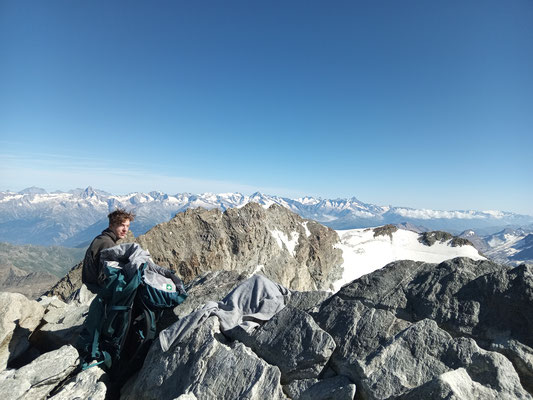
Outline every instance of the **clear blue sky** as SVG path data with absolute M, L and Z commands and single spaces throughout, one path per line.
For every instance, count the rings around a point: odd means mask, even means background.
M 0 190 L 17 190 L 34 185 L 51 190 L 90 186 L 116 193 L 157 190 L 173 194 L 180 192 L 261 192 L 292 197 L 308 195 L 330 198 L 355 196 L 369 203 L 439 209 L 497 209 L 533 214 L 533 0 L 362 1 L 45 1 L 1 0 L 0 9 Z

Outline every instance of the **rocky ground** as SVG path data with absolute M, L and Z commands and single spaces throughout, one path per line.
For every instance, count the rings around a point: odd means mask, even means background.
M 0 396 L 11 399 L 71 399 L 76 397 L 98 399 L 111 398 L 136 399 L 419 399 L 532 399 L 533 385 L 533 267 L 524 265 L 513 268 L 489 262 L 459 258 L 438 264 L 406 261 L 396 262 L 346 285 L 336 294 L 320 291 L 295 291 L 284 309 L 252 333 L 222 334 L 217 317 L 211 317 L 164 353 L 156 339 L 140 372 L 123 387 L 120 395 L 111 389 L 105 372 L 97 367 L 79 373 L 77 350 L 71 345 L 84 318 L 90 299 L 83 290 L 67 302 L 46 297 L 36 302 L 17 294 L 2 293 L 0 297 L 1 320 L 0 379 Z M 190 298 L 166 317 L 161 324 L 167 325 L 195 310 L 208 300 L 219 300 L 249 275 L 235 271 L 213 271 L 191 281 Z

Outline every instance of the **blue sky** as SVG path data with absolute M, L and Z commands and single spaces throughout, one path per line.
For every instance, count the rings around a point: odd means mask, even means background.
M 356 197 L 368 203 L 438 209 L 499 209 L 533 215 L 532 154 L 533 136 L 533 2 L 529 0 L 493 1 L 156 1 L 40 1 L 4 0 L 0 4 L 0 190 L 17 190 L 34 185 L 50 190 L 92 186 L 114 193 L 159 190 L 172 194 L 182 192 L 256 192 L 287 196 Z

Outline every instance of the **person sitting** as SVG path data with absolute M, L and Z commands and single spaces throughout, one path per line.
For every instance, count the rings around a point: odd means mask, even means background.
M 96 294 L 103 285 L 103 281 L 100 275 L 100 252 L 105 249 L 115 246 L 119 240 L 125 238 L 130 228 L 130 224 L 135 218 L 135 214 L 122 209 L 118 209 L 108 214 L 109 226 L 102 233 L 94 238 L 86 252 L 83 262 L 82 273 L 82 282 L 92 292 Z

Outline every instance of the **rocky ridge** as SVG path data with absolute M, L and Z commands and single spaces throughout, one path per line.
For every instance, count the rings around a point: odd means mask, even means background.
M 50 288 L 53 285 L 57 283 L 59 279 L 54 275 L 44 272 L 28 272 L 13 266 L 0 265 L 0 291 L 20 293 L 28 297 L 33 299 L 37 298 Z
M 56 246 L 48 248 L 41 246 L 35 246 L 29 245 L 19 246 L 6 243 L 0 243 L 0 291 L 5 291 L 21 293 L 31 298 L 36 298 L 46 291 L 53 285 L 60 280 L 75 263 L 83 258 L 84 251 L 81 249 L 69 249 Z
M 298 290 L 313 290 L 330 289 L 330 284 L 341 277 L 342 252 L 333 246 L 340 240 L 336 232 L 314 221 L 304 219 L 281 206 L 273 205 L 266 209 L 256 203 L 249 203 L 242 208 L 226 210 L 223 214 L 220 210 L 193 209 L 178 214 L 170 221 L 159 225 L 137 238 L 136 242 L 149 251 L 156 264 L 167 266 L 174 270 L 187 281 L 206 272 L 217 270 L 231 270 L 248 273 L 260 272 L 271 279 L 291 289 Z
M 188 210 L 177 215 L 168 222 L 160 224 L 138 238 L 129 237 L 123 241 L 134 241 L 150 252 L 153 259 L 157 264 L 175 270 L 184 281 L 188 282 L 198 276 L 210 271 L 225 270 L 249 275 L 259 272 L 290 289 L 299 290 L 327 290 L 332 288 L 332 284 L 342 276 L 342 251 L 333 247 L 340 240 L 336 232 L 314 221 L 306 220 L 283 207 L 274 205 L 266 209 L 255 203 L 250 203 L 239 209 L 228 209 L 223 213 L 217 209 L 208 210 L 200 208 Z M 64 300 L 81 287 L 81 264 L 77 264 L 47 295 L 56 295 Z

